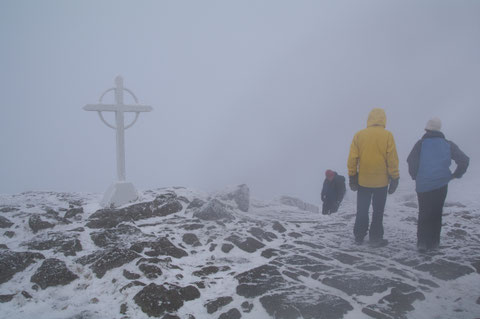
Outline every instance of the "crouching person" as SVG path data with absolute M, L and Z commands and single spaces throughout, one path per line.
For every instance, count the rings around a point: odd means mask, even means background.
M 337 174 L 337 173 L 331 170 L 327 170 L 325 173 L 326 177 L 324 181 L 321 196 L 322 202 L 323 200 L 322 214 L 327 215 L 337 212 L 340 205 L 342 201 L 346 191 L 345 181 L 345 177 Z
M 462 152 L 457 145 L 450 141 L 446 140 L 444 135 L 441 131 L 441 121 L 437 118 L 432 118 L 427 123 L 423 137 L 415 144 L 407 159 L 409 169 L 409 173 L 416 184 L 416 189 L 418 200 L 419 211 L 417 231 L 417 247 L 420 252 L 435 249 L 439 247 L 442 222 L 442 212 L 448 189 L 448 182 L 454 178 L 461 178 L 466 171 L 469 164 L 469 157 Z M 449 168 L 453 159 L 457 165 L 456 169 L 452 175 Z

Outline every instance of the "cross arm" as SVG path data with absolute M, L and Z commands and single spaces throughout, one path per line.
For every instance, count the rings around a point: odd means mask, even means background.
M 114 112 L 118 111 L 129 112 L 148 112 L 152 111 L 152 107 L 147 105 L 126 105 L 120 104 L 122 105 L 110 104 L 88 104 L 83 107 L 84 110 L 89 111 L 109 111 Z

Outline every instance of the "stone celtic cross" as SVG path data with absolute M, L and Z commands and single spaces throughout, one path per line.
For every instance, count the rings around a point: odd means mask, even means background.
M 99 104 L 87 104 L 82 108 L 87 111 L 96 111 L 104 124 L 116 131 L 116 146 L 117 168 L 117 182 L 111 185 L 103 197 L 101 204 L 106 207 L 111 206 L 120 206 L 129 202 L 136 200 L 138 196 L 133 184 L 126 182 L 125 159 L 125 141 L 124 136 L 125 130 L 133 126 L 137 120 L 141 112 L 147 112 L 152 111 L 152 107 L 138 104 L 138 100 L 134 93 L 123 85 L 123 79 L 120 75 L 115 78 L 115 87 L 107 90 L 100 96 Z M 115 112 L 115 125 L 112 125 L 106 121 L 101 112 Z M 115 104 L 106 104 L 102 103 L 104 96 L 114 90 Z M 124 112 L 135 112 L 135 119 L 129 124 L 125 126 L 124 117 Z M 132 105 L 128 104 L 124 104 L 124 91 L 130 94 L 133 98 L 136 104 Z

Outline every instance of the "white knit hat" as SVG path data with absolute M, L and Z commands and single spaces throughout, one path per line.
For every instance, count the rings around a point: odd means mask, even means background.
M 428 121 L 426 125 L 425 130 L 436 131 L 441 131 L 441 120 L 437 117 L 433 117 Z

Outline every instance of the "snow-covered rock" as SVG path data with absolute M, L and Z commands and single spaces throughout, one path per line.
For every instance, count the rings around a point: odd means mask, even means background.
M 51 258 L 45 260 L 37 270 L 31 278 L 31 282 L 38 284 L 40 288 L 45 289 L 48 287 L 63 285 L 66 285 L 79 278 L 78 276 L 69 270 L 64 262 L 58 259 Z
M 215 221 L 219 220 L 230 221 L 235 219 L 232 209 L 224 203 L 218 199 L 214 198 L 209 201 L 197 210 L 192 216 L 202 220 L 209 221 Z
M 245 183 L 234 188 L 229 189 L 222 192 L 218 194 L 219 197 L 224 200 L 231 200 L 235 202 L 239 210 L 243 211 L 244 212 L 248 212 L 250 204 L 250 192 L 248 187 Z
M 14 224 L 11 221 L 6 218 L 2 216 L 0 216 L 0 228 L 9 228 Z
M 16 273 L 24 271 L 27 267 L 41 259 L 45 258 L 43 254 L 32 252 L 18 252 L 12 251 L 7 249 L 7 250 L 0 251 L 0 285 L 11 280 Z
M 279 198 L 279 202 L 284 205 L 295 207 L 299 209 L 304 211 L 308 211 L 314 213 L 319 213 L 319 209 L 318 206 L 305 202 L 300 199 L 294 197 L 288 196 L 282 196 Z
M 292 197 L 270 202 L 252 201 L 252 206 L 245 186 L 223 192 L 232 196 L 208 195 L 183 188 L 162 189 L 143 192 L 140 202 L 113 209 L 103 209 L 98 204 L 99 195 L 44 192 L 32 192 L 15 195 L 0 195 L 0 225 L 4 225 L 0 246 L 0 300 L 3 316 L 10 318 L 172 318 L 191 319 L 214 318 L 279 319 L 302 318 L 473 318 L 477 316 L 480 302 L 480 234 L 480 204 L 475 202 L 447 201 L 440 250 L 424 254 L 415 250 L 417 210 L 412 193 L 400 193 L 388 199 L 384 218 L 385 236 L 389 241 L 388 246 L 378 248 L 354 244 L 352 232 L 355 215 L 355 202 L 347 199 L 336 214 L 325 216 L 318 213 L 318 207 Z

